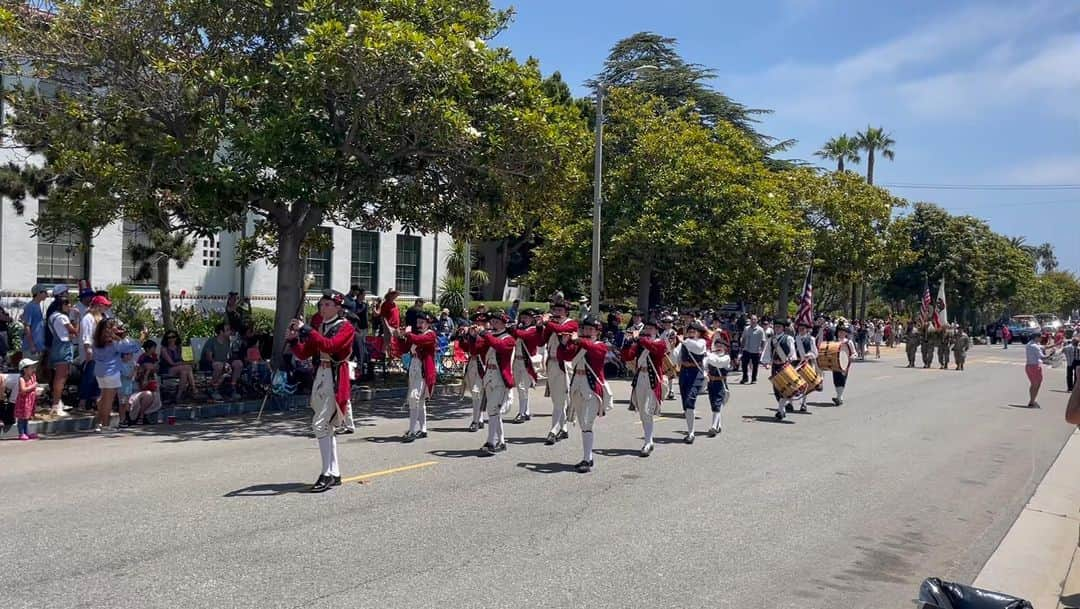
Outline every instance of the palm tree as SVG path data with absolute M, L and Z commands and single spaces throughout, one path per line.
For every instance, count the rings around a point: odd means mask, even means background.
M 858 144 L 859 148 L 867 152 L 867 180 L 869 184 L 873 184 L 873 179 L 875 160 L 875 153 L 880 152 L 881 156 L 889 160 L 894 160 L 894 152 L 892 148 L 896 142 L 891 138 L 891 134 L 885 132 L 881 127 L 875 128 L 868 126 L 865 131 L 857 133 L 855 138 Z
M 466 241 L 461 239 L 455 239 L 446 260 L 446 266 L 447 274 L 461 278 L 464 278 L 465 256 L 465 247 Z M 471 269 L 470 282 L 474 285 L 482 286 L 487 284 L 490 280 L 489 274 L 484 269 Z M 472 254 L 469 261 L 475 261 L 476 257 Z
M 1040 251 L 1043 246 L 1034 246 L 1027 243 L 1024 236 L 1009 238 L 1010 245 L 1018 249 L 1030 258 L 1035 271 L 1038 272 L 1040 261 L 1044 252 Z M 1050 249 L 1050 256 L 1053 256 L 1052 246 Z
M 1044 243 L 1035 248 L 1035 253 L 1044 273 L 1052 272 L 1056 270 L 1059 264 L 1055 254 L 1053 245 L 1050 243 Z
M 846 133 L 839 136 L 829 139 L 815 155 L 828 160 L 835 160 L 837 163 L 837 172 L 844 171 L 844 167 L 845 161 L 856 163 L 862 162 L 859 153 L 860 148 L 858 142 L 855 138 L 849 137 Z

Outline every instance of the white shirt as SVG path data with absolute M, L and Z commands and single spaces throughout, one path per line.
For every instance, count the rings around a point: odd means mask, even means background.
M 70 342 L 71 338 L 71 334 L 67 326 L 71 323 L 68 316 L 60 312 L 56 312 L 51 317 L 49 321 L 56 338 L 61 342 Z
M 813 335 L 799 336 L 795 337 L 796 351 L 799 359 L 816 359 L 818 356 L 818 350 Z
M 1026 359 L 1026 364 L 1029 366 L 1037 366 L 1041 364 L 1046 357 L 1041 345 L 1034 341 L 1030 341 L 1025 347 Z

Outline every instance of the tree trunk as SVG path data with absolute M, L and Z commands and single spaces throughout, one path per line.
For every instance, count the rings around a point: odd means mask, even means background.
M 304 236 L 303 229 L 299 224 L 290 226 L 279 226 L 277 278 L 276 305 L 273 342 L 273 355 L 272 364 L 276 370 L 281 364 L 285 340 L 285 334 L 291 321 L 295 318 L 302 301 L 303 273 L 300 252 Z
M 853 320 L 857 318 L 857 289 L 858 283 L 853 281 L 850 287 L 850 297 L 849 304 L 850 320 Z
M 509 259 L 508 244 L 508 240 L 505 239 L 498 242 L 493 252 L 493 256 L 494 264 L 488 264 L 490 275 L 490 292 L 492 296 L 491 300 L 503 300 L 505 293 L 507 280 Z
M 869 149 L 867 159 L 867 176 L 868 184 L 873 185 L 873 177 L 875 161 L 874 149 Z
M 793 272 L 789 269 L 783 271 L 780 278 L 779 295 L 776 310 L 776 318 L 786 318 L 788 315 L 788 305 L 790 297 L 790 287 L 793 277 Z
M 639 310 L 647 313 L 650 307 L 650 300 L 652 284 L 652 275 L 653 267 L 651 259 L 646 258 L 642 263 L 642 266 L 639 272 L 639 286 L 637 298 L 637 305 Z
M 844 160 L 841 156 L 838 160 L 837 172 L 843 172 L 844 170 Z
M 860 313 L 859 318 L 865 320 L 867 316 L 867 307 L 868 293 L 867 282 L 865 281 L 861 283 Z
M 170 275 L 169 258 L 162 256 L 157 260 L 158 283 L 159 295 L 163 326 L 166 331 L 171 331 L 175 330 L 172 318 L 171 302 L 169 285 L 170 283 Z

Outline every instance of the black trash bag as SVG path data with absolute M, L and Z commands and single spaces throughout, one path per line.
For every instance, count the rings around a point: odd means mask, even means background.
M 1033 609 L 1032 605 L 1027 601 L 1003 594 L 954 583 L 943 581 L 937 578 L 927 578 L 920 587 L 919 600 L 919 609 Z

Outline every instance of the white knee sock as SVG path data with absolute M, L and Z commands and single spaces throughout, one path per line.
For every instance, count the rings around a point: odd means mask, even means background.
M 475 423 L 479 423 L 481 419 L 481 398 L 475 395 L 471 398 L 472 400 L 472 421 Z
M 329 436 L 331 451 L 330 469 L 329 474 L 333 476 L 340 476 L 338 462 L 337 445 L 336 436 Z
M 502 415 L 492 418 L 491 421 L 490 426 L 494 432 L 495 444 L 505 442 L 504 428 L 503 424 Z
M 409 407 L 409 411 L 410 416 L 409 421 L 409 433 L 412 434 L 416 433 L 418 426 L 419 414 L 417 405 L 413 403 L 410 403 Z
M 529 400 L 529 389 L 518 389 L 519 415 L 524 416 L 531 415 Z
M 426 398 L 420 398 L 418 409 L 418 418 L 417 422 L 419 431 L 427 432 L 426 403 Z
M 717 411 L 712 414 L 712 421 L 711 428 L 715 429 L 719 429 L 721 426 L 721 412 Z
M 496 425 L 493 420 L 489 426 L 488 425 L 487 443 L 493 446 L 497 443 L 497 435 Z
M 847 387 L 841 386 L 840 387 L 836 387 L 836 395 L 837 399 L 842 399 L 843 394 L 846 388 Z
M 687 430 L 689 435 L 694 435 L 695 419 L 695 410 L 691 409 L 685 409 L 684 411 L 686 422 Z
M 654 428 L 654 421 L 652 416 L 646 415 L 642 420 L 645 444 L 653 444 Z
M 593 455 L 594 433 L 591 431 L 582 431 L 584 460 L 589 461 L 593 461 Z
M 338 469 L 336 443 L 336 437 L 332 435 L 318 439 L 319 447 L 322 460 L 322 475 L 340 475 Z
M 550 431 L 552 433 L 557 433 L 560 431 L 565 429 L 566 425 L 566 413 L 565 406 L 561 408 L 557 406 L 553 406 L 553 414 L 552 412 L 553 425 Z

